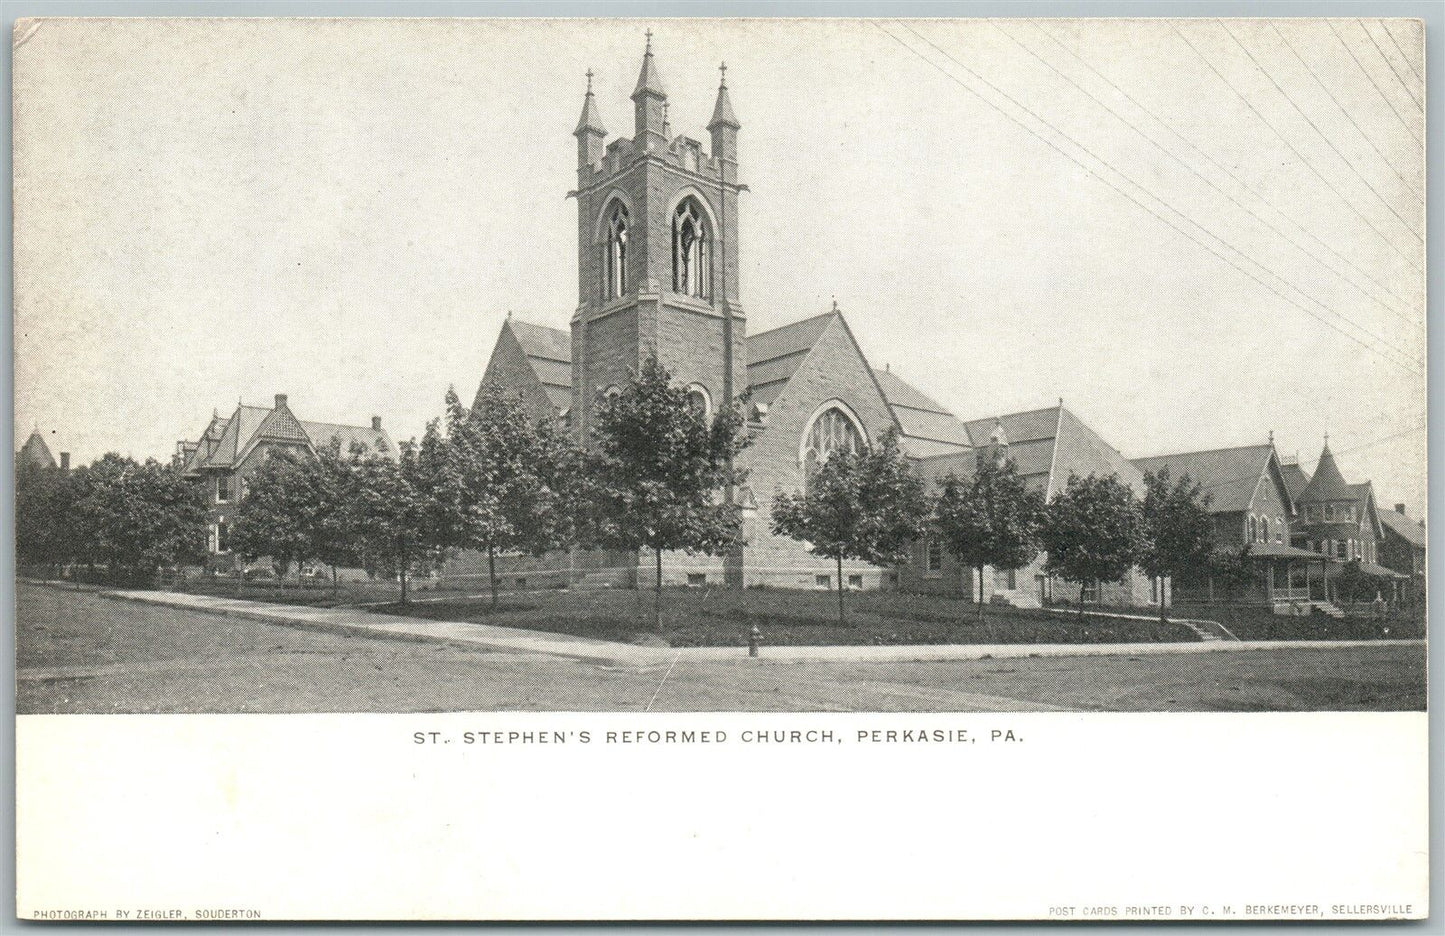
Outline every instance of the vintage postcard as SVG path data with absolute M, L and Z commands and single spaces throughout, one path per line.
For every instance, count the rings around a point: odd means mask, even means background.
M 1425 23 L 1409 18 L 1270 19 L 20 19 L 13 27 L 17 818 L 17 913 L 25 920 L 730 919 L 1380 920 L 1427 916 Z

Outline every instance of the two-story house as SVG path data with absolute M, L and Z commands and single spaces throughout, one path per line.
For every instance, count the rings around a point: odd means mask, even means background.
M 1132 462 L 1140 471 L 1155 474 L 1166 467 L 1173 481 L 1186 476 L 1199 486 L 1213 522 L 1213 545 L 1219 551 L 1242 556 L 1247 564 L 1244 577 L 1203 574 L 1180 577 L 1173 582 L 1175 604 L 1196 602 L 1266 605 L 1282 613 L 1305 608 L 1312 593 L 1323 601 L 1326 563 L 1322 557 L 1291 544 L 1297 508 L 1285 467 L 1281 463 L 1271 440 L 1266 444 L 1136 458 Z
M 286 394 L 276 394 L 272 409 L 239 405 L 230 417 L 222 418 L 215 412 L 197 441 L 179 441 L 172 461 L 185 476 L 204 486 L 209 496 L 208 567 L 221 570 L 237 568 L 238 562 L 228 546 L 228 529 L 239 501 L 245 496 L 247 480 L 270 452 L 284 449 L 315 454 L 316 448 L 337 440 L 345 452 L 355 443 L 393 458 L 397 456 L 396 446 L 381 425 L 381 418 L 373 416 L 369 427 L 298 420 L 289 408 Z

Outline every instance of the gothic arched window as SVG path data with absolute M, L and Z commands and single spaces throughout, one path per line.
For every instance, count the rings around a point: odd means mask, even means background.
M 673 292 L 699 298 L 707 298 L 710 285 L 710 243 L 702 210 L 696 200 L 689 197 L 680 203 L 674 213 L 672 221 L 673 249 Z
M 848 413 L 838 406 L 832 406 L 823 410 L 813 418 L 805 435 L 802 454 L 805 488 L 816 470 L 836 451 L 859 452 L 865 443 L 860 428 Z
M 629 218 L 627 208 L 620 201 L 614 203 L 607 220 L 606 263 L 606 291 L 608 299 L 617 298 L 623 295 L 627 289 L 628 277 L 627 273 L 628 231 Z

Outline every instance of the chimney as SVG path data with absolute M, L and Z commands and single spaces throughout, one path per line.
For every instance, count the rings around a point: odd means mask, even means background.
M 70 466 L 70 453 L 66 452 L 60 452 L 60 469 L 69 471 Z
M 382 421 L 380 416 L 374 416 L 371 417 L 371 426 L 373 431 L 381 431 L 382 425 Z
M 1405 514 L 1406 510 L 1406 505 L 1403 503 L 1398 503 L 1394 505 L 1395 511 L 1400 514 Z
M 287 407 L 287 394 L 275 394 L 275 409 L 282 409 Z

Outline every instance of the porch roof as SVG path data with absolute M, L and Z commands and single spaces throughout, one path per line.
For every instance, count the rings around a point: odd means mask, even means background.
M 1341 564 L 1342 560 L 1320 553 L 1287 545 L 1271 543 L 1257 543 L 1251 545 L 1248 554 L 1248 558 L 1264 558 L 1268 559 L 1289 558 L 1315 560 Z

